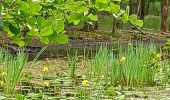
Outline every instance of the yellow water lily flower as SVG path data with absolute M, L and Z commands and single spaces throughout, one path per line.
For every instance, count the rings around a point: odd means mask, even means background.
M 2 72 L 1 75 L 4 76 L 2 77 L 7 76 L 7 72 Z
M 46 73 L 50 72 L 49 71 L 48 67 L 43 67 L 42 72 Z
M 130 42 L 127 44 L 130 46 L 132 46 L 132 43 Z
M 87 80 L 83 80 L 82 83 L 83 86 L 88 86 L 89 85 L 89 81 Z
M 121 57 L 120 61 L 123 62 L 127 59 L 125 57 Z
M 43 84 L 43 86 L 48 87 L 50 86 L 49 82 L 47 81 L 46 80 Z

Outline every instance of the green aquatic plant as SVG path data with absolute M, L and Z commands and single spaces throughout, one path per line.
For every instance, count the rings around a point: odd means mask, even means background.
M 107 69 L 109 61 L 109 51 L 107 47 L 105 46 L 101 46 L 95 56 L 94 59 L 92 66 L 93 75 L 96 76 L 94 75 L 100 76 L 105 73 L 106 75 L 107 73 Z
M 4 71 L 3 74 L 4 72 L 3 76 L 1 73 L 2 80 L 4 81 L 4 92 L 8 94 L 13 93 L 15 88 L 15 87 L 19 81 L 22 71 L 24 67 L 27 62 L 28 57 L 27 53 L 25 53 L 24 49 L 20 49 L 17 53 L 16 56 L 15 56 L 8 52 L 5 52 L 4 56 L 2 60 L 4 61 L 3 68 L 4 66 Z
M 155 57 L 152 55 L 156 54 L 156 47 L 152 44 L 150 44 L 146 46 L 145 47 L 143 43 L 135 43 L 136 47 L 135 48 L 132 46 L 128 46 L 128 47 L 124 52 L 121 46 L 118 49 L 119 52 L 117 58 L 115 55 L 113 58 L 112 65 L 111 82 L 112 84 L 116 85 L 120 84 L 129 86 L 138 85 L 138 86 L 143 85 L 150 85 L 154 84 L 154 80 L 155 72 L 154 73 L 155 67 L 155 63 L 161 59 L 158 59 L 158 57 Z
M 105 80 L 105 82 L 109 82 L 109 80 L 112 85 L 116 86 L 120 85 L 131 86 L 151 85 L 155 84 L 154 78 L 155 80 L 155 74 L 158 72 L 155 70 L 159 70 L 160 67 L 159 66 L 157 63 L 161 61 L 161 54 L 157 53 L 157 51 L 155 45 L 152 43 L 145 45 L 142 43 L 137 43 L 136 41 L 136 43 L 128 45 L 126 49 L 123 49 L 123 46 L 119 44 L 117 49 L 107 49 L 109 48 L 105 46 L 101 46 L 98 51 L 95 57 L 94 58 L 92 68 L 93 76 L 100 76 L 100 80 L 101 78 Z
M 1 72 L 0 76 L 0 80 L 3 86 L 4 91 L 6 94 L 10 94 L 14 93 L 15 88 L 18 83 L 19 83 L 21 76 L 23 70 L 25 65 L 27 62 L 28 58 L 28 54 L 25 49 L 26 48 L 23 48 L 19 49 L 15 55 L 9 52 L 9 51 L 2 48 L 0 48 L 0 72 Z M 37 53 L 36 57 L 34 58 L 33 62 L 30 67 L 34 66 L 33 65 L 36 61 L 40 55 L 47 47 L 47 46 L 45 47 Z
M 70 56 L 70 50 L 67 49 L 67 53 L 68 61 L 70 69 L 71 75 L 69 75 L 73 78 L 74 78 L 76 74 L 74 73 L 76 73 L 77 65 L 78 58 L 77 54 L 77 50 L 76 49 L 73 55 L 74 56 Z
M 73 57 L 70 62 L 71 72 L 71 77 L 73 77 L 74 79 L 76 72 L 75 74 L 77 67 L 77 62 Z

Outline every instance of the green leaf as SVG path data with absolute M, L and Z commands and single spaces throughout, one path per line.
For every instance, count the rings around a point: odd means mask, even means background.
M 20 39 L 21 38 L 16 37 L 14 38 L 13 39 L 13 43 L 14 43 L 20 46 L 21 47 L 23 47 L 25 44 L 25 42 Z
M 49 41 L 48 37 L 41 37 L 40 40 L 41 42 L 47 45 L 49 42 Z
M 74 25 L 78 25 L 80 22 L 80 20 L 73 19 L 69 16 L 67 17 L 68 23 L 74 23 Z
M 98 9 L 102 9 L 107 7 L 110 1 L 111 0 L 96 0 L 96 2 L 95 3 Z
M 31 29 L 29 33 L 28 34 L 28 35 L 33 36 L 39 37 L 40 35 L 38 31 L 39 30 L 32 28 L 34 29 Z
M 137 20 L 137 22 L 135 24 L 140 27 L 144 26 L 143 25 L 143 21 L 141 20 Z
M 52 29 L 56 31 L 58 33 L 63 32 L 64 28 L 65 28 L 64 21 L 54 21 L 52 25 Z
M 63 4 L 64 2 L 64 0 L 55 0 L 55 2 L 53 3 L 59 4 Z
M 20 33 L 20 29 L 17 27 L 13 25 L 15 24 L 9 23 L 9 30 L 14 34 L 19 34 Z
M 38 13 L 42 8 L 43 7 L 39 4 L 34 2 L 31 2 L 29 8 L 28 13 L 34 15 Z
M 86 7 L 82 6 L 81 8 L 80 6 L 78 10 L 77 8 L 77 12 L 80 13 L 88 13 L 89 10 L 88 7 Z
M 23 1 L 21 1 L 18 6 L 19 8 L 19 10 L 21 10 L 25 12 L 27 12 L 29 8 L 29 4 L 27 2 Z
M 120 5 L 114 4 L 115 3 L 110 3 L 109 8 L 110 6 L 111 11 L 115 12 L 113 13 L 118 13 L 120 10 Z
M 64 44 L 68 42 L 68 37 L 64 34 L 57 34 L 58 38 L 57 39 L 57 43 Z
M 83 16 L 83 14 L 79 13 L 73 13 L 71 14 L 69 15 L 71 16 L 67 16 L 68 23 L 74 23 L 74 25 L 78 25 L 80 23 L 81 19 Z
M 134 14 L 129 16 L 129 21 L 132 23 L 136 23 L 137 19 L 137 16 Z
M 7 32 L 8 34 L 7 33 L 8 37 L 13 37 L 15 34 L 12 33 L 9 28 L 9 22 L 4 22 L 3 25 L 3 31 Z
M 75 20 L 80 20 L 83 16 L 83 14 L 81 13 L 74 13 L 70 14 L 70 17 Z
M 143 21 L 142 20 L 138 20 L 136 15 L 134 14 L 132 15 L 130 15 L 129 18 L 130 23 L 131 23 L 140 27 L 144 26 L 143 25 Z
M 89 14 L 88 16 L 91 20 L 96 21 L 98 20 L 97 16 L 92 14 Z
M 34 24 L 36 23 L 36 18 L 34 17 L 28 17 L 30 18 L 26 18 L 27 22 L 27 23 Z
M 64 44 L 68 42 L 68 38 L 65 34 L 61 33 L 62 34 L 53 34 L 49 36 L 48 36 L 51 42 L 57 43 Z
M 40 36 L 47 36 L 53 34 L 53 30 L 51 30 L 51 26 L 43 28 L 40 32 Z
M 40 27 L 40 28 L 44 28 L 46 26 L 47 22 L 45 18 L 43 17 L 39 17 L 41 16 L 37 17 L 37 22 Z
M 127 22 L 128 20 L 128 14 L 126 13 L 124 13 L 121 19 L 122 21 Z

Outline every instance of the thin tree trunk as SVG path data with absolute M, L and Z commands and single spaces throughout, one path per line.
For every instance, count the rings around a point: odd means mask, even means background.
M 141 8 L 140 19 L 143 20 L 144 20 L 145 12 L 145 0 L 141 0 Z
M 137 13 L 136 13 L 138 17 L 139 15 L 141 3 L 138 3 L 137 9 Z
M 162 17 L 161 28 L 160 29 L 162 33 L 166 33 L 166 28 L 168 16 L 168 10 L 170 2 L 169 0 L 163 0 L 162 9 Z

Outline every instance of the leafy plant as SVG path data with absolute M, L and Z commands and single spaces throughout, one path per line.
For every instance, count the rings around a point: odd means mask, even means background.
M 5 0 L 0 2 L 0 10 L 1 12 L 0 17 L 2 18 L 3 24 L 3 31 L 7 32 L 7 34 L 9 38 L 13 43 L 17 44 L 21 47 L 30 43 L 35 39 L 39 40 L 40 41 L 45 44 L 47 44 L 50 42 L 60 43 L 63 44 L 67 42 L 68 40 L 67 36 L 63 33 L 65 33 L 65 24 L 69 23 L 72 24 L 77 25 L 81 22 L 86 22 L 92 24 L 94 23 L 91 23 L 98 20 L 98 18 L 97 13 L 103 11 L 107 12 L 113 15 L 116 19 L 121 20 L 124 22 L 130 21 L 132 23 L 138 26 L 142 26 L 143 24 L 142 20 L 137 20 L 137 16 L 133 15 L 129 16 L 129 7 L 125 10 L 120 9 L 120 5 L 121 0 L 91 0 L 87 1 L 81 0 L 52 0 L 54 1 L 40 0 L 36 1 L 30 0 Z

